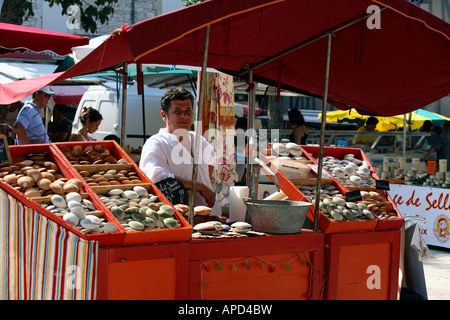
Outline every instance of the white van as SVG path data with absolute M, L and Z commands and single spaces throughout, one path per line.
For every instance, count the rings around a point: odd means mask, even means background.
M 127 87 L 126 113 L 125 132 L 125 143 L 136 149 L 143 146 L 148 137 L 158 132 L 160 128 L 165 127 L 165 123 L 162 119 L 160 114 L 161 108 L 161 97 L 166 90 L 146 87 L 144 92 L 145 104 L 145 138 L 144 135 L 144 126 L 143 121 L 144 117 L 142 105 L 142 95 L 138 95 L 137 90 L 137 84 Z M 102 140 L 109 135 L 114 135 L 121 138 L 121 130 L 122 89 L 117 89 L 101 85 L 97 85 L 90 87 L 83 95 L 78 106 L 73 123 L 72 129 L 72 133 L 76 132 L 82 126 L 78 116 L 82 111 L 84 107 L 92 107 L 100 112 L 103 118 L 102 122 L 97 131 L 92 135 L 95 140 Z

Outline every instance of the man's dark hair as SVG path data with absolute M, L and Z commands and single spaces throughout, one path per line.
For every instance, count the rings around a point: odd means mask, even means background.
M 423 131 L 427 132 L 428 131 L 432 128 L 433 124 L 431 120 L 425 120 L 420 130 Z
M 117 142 L 119 145 L 120 143 L 120 138 L 115 135 L 112 134 L 110 135 L 105 136 L 103 140 L 113 140 Z
M 371 117 L 367 118 L 367 119 L 365 124 L 368 125 L 378 124 L 379 121 L 378 120 L 376 117 Z
M 189 99 L 193 108 L 194 104 L 194 98 L 193 96 L 188 90 L 181 87 L 175 87 L 170 89 L 164 93 L 161 99 L 161 110 L 167 113 L 171 105 L 171 101 L 174 100 L 181 100 L 181 101 Z
M 55 109 L 62 113 L 65 113 L 67 106 L 66 108 L 66 104 L 65 104 L 57 103 L 59 104 L 55 104 L 54 109 Z

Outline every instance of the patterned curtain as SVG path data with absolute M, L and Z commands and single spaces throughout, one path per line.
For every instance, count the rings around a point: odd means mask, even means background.
M 218 166 L 214 174 L 216 193 L 217 198 L 223 208 L 229 207 L 230 192 L 230 188 L 238 179 L 238 175 L 236 169 L 236 159 L 234 138 L 235 122 L 234 97 L 233 77 L 222 73 L 207 73 L 206 87 L 203 120 L 203 126 L 205 137 L 215 149 L 218 161 Z
M 36 211 L 26 206 L 5 191 L 0 188 L 0 300 L 87 300 L 96 298 L 96 285 L 98 242 L 83 239 Z

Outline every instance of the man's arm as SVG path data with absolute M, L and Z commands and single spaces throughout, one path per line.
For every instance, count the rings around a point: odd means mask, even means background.
M 215 192 L 209 188 L 205 185 L 197 181 L 196 186 L 196 192 L 199 192 L 201 196 L 205 198 L 209 207 L 213 207 L 216 199 L 215 198 Z M 175 176 L 175 179 L 180 181 L 184 186 L 186 189 L 191 190 L 192 188 L 192 181 L 188 180 L 185 180 Z
M 21 123 L 16 123 L 14 126 L 15 131 L 18 137 L 22 142 L 24 144 L 30 144 L 30 142 L 28 139 L 25 128 L 24 127 Z
M 425 155 L 423 160 L 426 161 L 428 161 L 428 158 L 431 154 L 432 153 L 436 150 L 436 147 L 432 146 L 431 146 L 429 150 L 427 151 L 426 155 Z

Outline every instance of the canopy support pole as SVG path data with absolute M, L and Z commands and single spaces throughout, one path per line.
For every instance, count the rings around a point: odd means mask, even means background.
M 249 85 L 251 89 L 248 93 L 248 103 L 249 107 L 248 109 L 247 128 L 248 142 L 246 147 L 247 149 L 247 157 L 246 178 L 246 182 L 247 186 L 251 186 L 251 181 L 252 177 L 251 173 L 252 169 L 252 162 L 253 164 L 252 155 L 254 149 L 253 145 L 255 142 L 253 138 L 254 129 L 255 101 L 255 93 L 253 79 L 253 70 L 250 69 L 249 74 Z
M 192 181 L 191 194 L 189 198 L 189 222 L 191 226 L 194 226 L 194 213 L 195 201 L 197 178 L 198 172 L 198 168 L 200 145 L 200 140 L 202 133 L 201 121 L 202 121 L 203 108 L 205 93 L 207 62 L 209 42 L 210 26 L 208 25 L 205 29 L 205 34 L 203 56 L 200 84 L 196 114 L 195 132 L 196 132 L 195 138 L 194 149 L 194 159 L 192 175 Z
M 141 100 L 142 106 L 143 127 L 143 143 L 144 145 L 147 139 L 146 132 L 146 124 L 145 105 L 145 87 L 143 79 L 144 77 L 144 73 L 145 72 L 141 71 L 142 76 L 142 80 L 141 84 L 142 92 Z
M 406 133 L 408 129 L 409 131 L 409 126 L 407 129 L 407 123 L 406 114 L 404 114 L 403 121 L 403 136 L 402 153 L 403 157 L 406 157 L 406 143 L 407 137 Z
M 319 152 L 318 161 L 317 178 L 316 189 L 315 204 L 314 219 L 313 230 L 316 231 L 318 230 L 318 219 L 320 198 L 320 194 L 322 174 L 322 168 L 324 148 L 325 138 L 326 116 L 322 116 L 321 123 L 320 145 Z M 330 59 L 331 53 L 331 45 L 332 33 L 328 33 L 327 53 L 326 60 L 326 65 L 325 76 L 323 101 L 322 110 L 322 115 L 326 115 L 329 80 Z
M 125 146 L 125 129 L 126 111 L 127 91 L 127 86 L 128 68 L 128 64 L 126 61 L 123 65 L 122 92 L 122 103 L 121 124 L 121 137 L 120 144 L 122 148 Z

